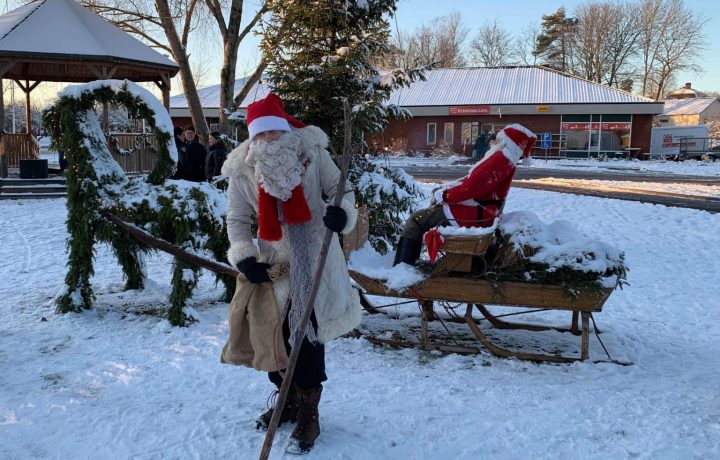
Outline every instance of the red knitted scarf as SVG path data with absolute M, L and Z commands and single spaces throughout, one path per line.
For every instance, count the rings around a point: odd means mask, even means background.
M 282 237 L 282 232 L 278 212 L 277 199 L 265 191 L 262 186 L 258 186 L 258 237 L 263 240 L 270 241 L 279 241 Z M 298 185 L 293 189 L 291 197 L 287 200 L 281 202 L 284 219 L 287 224 L 298 224 L 308 222 L 311 218 L 311 214 L 307 202 L 306 202 L 302 185 Z

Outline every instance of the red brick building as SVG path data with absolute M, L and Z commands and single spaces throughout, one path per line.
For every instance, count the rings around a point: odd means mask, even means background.
M 384 133 L 370 141 L 375 148 L 382 149 L 430 152 L 440 148 L 469 156 L 480 132 L 496 132 L 508 124 L 519 123 L 538 134 L 549 133 L 551 141 L 545 144 L 546 150 L 540 142 L 533 152 L 533 156 L 574 157 L 592 157 L 600 154 L 636 156 L 649 151 L 653 116 L 663 111 L 663 103 L 655 101 L 539 66 L 522 67 L 458 68 L 437 69 L 427 73 L 427 80 L 396 91 L 389 101 L 408 110 L 413 117 L 406 121 L 392 121 Z
M 448 150 L 459 154 L 470 155 L 478 134 L 485 131 L 496 132 L 508 124 L 519 123 L 539 134 L 550 133 L 550 143 L 538 143 L 532 155 L 559 157 L 595 157 L 601 154 L 636 156 L 649 151 L 653 117 L 663 112 L 664 104 L 623 91 L 539 66 L 435 69 L 428 72 L 426 81 L 413 83 L 410 88 L 400 88 L 393 93 L 389 102 L 406 109 L 413 117 L 406 121 L 391 121 L 384 133 L 370 140 L 370 145 L 377 149 L 429 152 L 438 149 Z M 219 114 L 219 85 L 198 90 L 210 126 L 217 122 Z M 183 126 L 191 122 L 184 96 L 173 96 L 170 101 L 170 113 L 176 125 Z M 267 95 L 266 85 L 255 85 L 241 105 L 241 112 L 250 103 Z M 236 93 L 242 87 L 243 81 L 237 80 Z

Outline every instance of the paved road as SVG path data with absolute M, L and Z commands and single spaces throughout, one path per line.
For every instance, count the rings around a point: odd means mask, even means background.
M 586 189 L 561 185 L 526 182 L 528 180 L 546 178 L 613 180 L 618 181 L 676 183 L 682 183 L 706 185 L 720 185 L 720 178 L 684 175 L 672 175 L 664 173 L 647 171 L 643 172 L 631 172 L 620 170 L 586 170 L 572 170 L 533 168 L 518 168 L 514 177 L 513 186 L 517 187 L 607 198 L 611 198 L 702 210 L 714 213 L 720 213 L 720 199 L 706 197 L 685 195 L 654 191 L 637 191 L 621 190 L 615 191 Z M 407 172 L 417 179 L 425 179 L 442 181 L 451 180 L 461 177 L 467 172 L 467 166 L 449 167 L 403 167 Z
M 720 185 L 720 177 L 713 177 L 686 175 L 670 174 L 654 171 L 629 171 L 625 169 L 601 170 L 590 169 L 586 170 L 573 169 L 533 168 L 519 167 L 514 175 L 516 180 L 549 178 L 550 177 L 568 179 L 590 179 L 641 182 L 679 183 L 689 183 L 711 185 Z M 414 177 L 420 179 L 454 180 L 467 174 L 468 165 L 458 165 L 456 166 L 434 166 L 430 167 L 420 166 L 406 166 L 402 168 Z

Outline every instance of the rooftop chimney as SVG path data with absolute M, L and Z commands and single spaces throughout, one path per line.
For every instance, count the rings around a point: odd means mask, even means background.
M 685 83 L 685 89 L 691 89 L 691 83 L 689 82 L 687 83 Z

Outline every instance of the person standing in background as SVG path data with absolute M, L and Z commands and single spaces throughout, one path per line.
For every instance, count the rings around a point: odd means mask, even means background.
M 187 147 L 190 169 L 187 179 L 188 180 L 196 182 L 204 182 L 206 178 L 205 173 L 205 162 L 207 154 L 207 150 L 203 144 L 199 142 L 199 138 L 196 134 L 193 126 L 187 126 L 184 133 L 187 141 Z
M 209 139 L 209 150 L 206 158 L 205 167 L 205 175 L 208 182 L 211 182 L 213 178 L 222 174 L 221 170 L 227 155 L 227 149 L 224 143 L 221 139 L 221 136 L 219 132 L 215 131 L 210 134 Z

